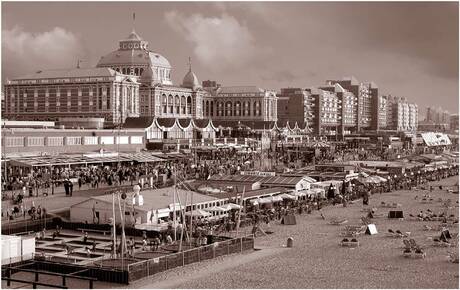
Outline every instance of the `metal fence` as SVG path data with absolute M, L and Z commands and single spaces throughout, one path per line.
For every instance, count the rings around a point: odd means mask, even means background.
M 134 263 L 128 265 L 128 276 L 129 281 L 133 281 L 171 269 L 193 263 L 215 258 L 221 256 L 253 249 L 254 247 L 254 235 L 217 242 L 210 245 L 200 247 L 160 257 L 146 260 Z

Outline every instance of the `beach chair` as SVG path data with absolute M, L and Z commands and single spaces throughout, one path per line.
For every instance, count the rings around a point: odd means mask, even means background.
M 411 245 L 408 240 L 404 239 L 403 241 L 404 245 L 404 249 L 403 254 L 404 257 L 411 257 L 412 253 L 412 249 Z
M 333 217 L 329 222 L 329 224 L 334 225 L 342 225 L 347 223 L 349 221 L 343 218 L 335 217 Z
M 387 233 L 387 236 L 394 238 L 406 238 L 410 236 L 411 232 L 404 232 L 404 233 L 399 230 L 394 231 L 391 229 L 389 229 Z
M 344 238 L 340 243 L 341 246 L 343 247 L 347 247 L 354 248 L 359 246 L 359 241 L 355 238 L 351 238 L 353 239 L 349 240 L 346 238 Z
M 350 226 L 345 226 L 344 230 L 341 232 L 341 236 L 346 237 L 353 237 L 353 238 L 365 233 L 366 231 L 366 226 L 358 225 L 359 226 L 353 225 L 348 225 Z
M 403 241 L 405 248 L 403 254 L 404 257 L 411 258 L 422 258 L 422 259 L 426 257 L 426 254 L 422 247 L 418 245 L 414 239 L 409 239 L 411 240 L 403 240 Z M 410 253 L 408 250 L 410 247 Z
M 361 220 L 362 224 L 366 225 L 366 226 L 372 223 L 372 221 L 367 217 L 361 217 Z

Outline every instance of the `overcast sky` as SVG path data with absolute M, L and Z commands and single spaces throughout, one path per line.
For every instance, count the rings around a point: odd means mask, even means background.
M 312 2 L 273 3 L 265 2 L 242 3 L 206 2 L 186 3 L 136 2 L 110 2 L 38 3 L 2 2 L 2 79 L 45 69 L 76 67 L 77 59 L 83 59 L 82 67 L 95 66 L 101 56 L 117 49 L 119 40 L 126 37 L 133 28 L 132 13 L 136 12 L 135 31 L 149 43 L 151 49 L 166 57 L 173 67 L 173 82 L 178 85 L 187 71 L 188 56 L 192 57 L 193 69 L 200 81 L 208 79 L 215 80 L 224 85 L 254 85 L 277 90 L 283 87 L 306 87 L 322 85 L 326 79 L 337 79 L 352 75 L 361 81 L 375 81 L 382 93 L 403 96 L 419 104 L 420 111 L 430 105 L 441 106 L 453 113 L 458 111 L 458 3 L 401 3 L 356 2 L 352 3 Z

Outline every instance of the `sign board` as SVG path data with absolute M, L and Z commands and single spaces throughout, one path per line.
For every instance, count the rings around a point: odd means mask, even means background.
M 378 233 L 376 228 L 375 224 L 371 224 L 367 225 L 367 227 L 366 234 L 373 235 Z

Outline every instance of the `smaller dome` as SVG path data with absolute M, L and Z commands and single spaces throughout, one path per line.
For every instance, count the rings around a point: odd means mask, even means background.
M 139 41 L 143 39 L 133 30 L 129 35 L 127 38 L 127 40 L 137 40 Z
M 188 73 L 185 76 L 183 80 L 182 85 L 183 87 L 192 89 L 194 90 L 201 87 L 198 79 L 196 75 L 190 69 Z

